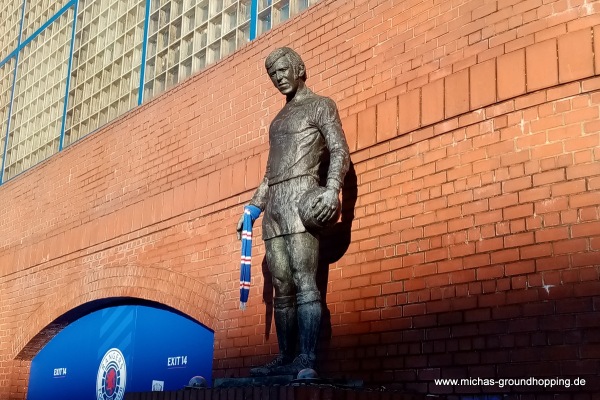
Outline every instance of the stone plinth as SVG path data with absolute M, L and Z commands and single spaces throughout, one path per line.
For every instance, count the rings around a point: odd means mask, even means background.
M 426 396 L 403 393 L 389 390 L 371 390 L 353 387 L 336 387 L 331 385 L 303 384 L 292 383 L 287 385 L 265 386 L 243 386 L 223 388 L 186 389 L 175 392 L 163 392 L 129 393 L 125 395 L 125 400 L 256 400 L 426 400 Z

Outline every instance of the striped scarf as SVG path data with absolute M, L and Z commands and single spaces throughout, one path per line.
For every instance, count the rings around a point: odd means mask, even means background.
M 245 310 L 249 294 L 251 275 L 250 271 L 251 265 L 252 237 L 252 228 L 253 222 L 261 215 L 261 210 L 257 207 L 252 205 L 244 206 L 244 213 L 242 233 L 241 260 L 240 291 L 240 309 Z

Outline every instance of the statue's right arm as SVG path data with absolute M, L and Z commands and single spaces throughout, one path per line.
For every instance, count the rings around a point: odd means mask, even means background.
M 266 199 L 268 187 L 268 179 L 266 173 L 263 179 L 256 190 L 249 204 L 258 207 L 262 212 L 266 205 Z M 243 227 L 244 214 L 242 214 L 238 222 L 236 227 L 237 235 L 238 240 L 240 240 Z
M 257 207 L 262 211 L 260 212 L 264 211 L 267 201 L 268 183 L 269 169 L 270 163 L 268 158 L 265 174 L 262 181 L 261 181 L 249 203 L 249 204 Z M 237 227 L 237 235 L 238 239 L 241 239 L 241 233 L 242 231 L 244 214 L 242 214 L 238 222 Z
M 261 211 L 264 211 L 266 204 L 267 199 L 268 183 L 268 179 L 266 173 L 263 179 L 256 190 L 249 204 L 253 205 L 261 209 Z
M 269 183 L 266 173 L 265 176 L 252 197 L 249 204 L 258 207 L 262 211 L 264 210 L 267 203 L 267 190 L 269 187 Z M 244 214 L 242 214 L 237 224 L 236 228 L 238 240 L 242 239 L 242 229 L 244 222 Z
M 268 179 L 270 168 L 270 151 L 267 160 L 265 173 L 263 179 L 257 188 L 254 194 L 249 203 L 251 205 L 253 205 L 259 208 L 261 212 L 265 210 L 266 205 L 267 201 L 268 183 Z

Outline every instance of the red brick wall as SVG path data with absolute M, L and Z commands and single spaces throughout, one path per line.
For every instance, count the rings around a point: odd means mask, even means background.
M 276 351 L 274 330 L 262 296 L 263 242 L 256 243 L 250 304 L 245 313 L 238 310 L 239 244 L 235 239 L 235 222 L 262 176 L 266 159 L 268 124 L 283 102 L 264 73 L 263 59 L 276 46 L 291 45 L 304 56 L 312 89 L 336 99 L 352 152 L 358 194 L 355 205 L 351 244 L 342 258 L 329 266 L 327 302 L 331 330 L 324 333 L 321 372 L 333 376 L 350 376 L 423 393 L 471 393 L 490 388 L 435 386 L 434 377 L 592 377 L 600 373 L 600 123 L 599 2 L 578 0 L 420 1 L 326 0 L 224 60 L 0 187 L 0 398 L 24 399 L 29 362 L 61 314 L 93 300 L 126 295 L 157 301 L 183 311 L 215 331 L 215 376 L 241 375 Z

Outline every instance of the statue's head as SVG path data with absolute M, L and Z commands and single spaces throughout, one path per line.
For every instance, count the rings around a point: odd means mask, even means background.
M 275 50 L 269 54 L 265 61 L 265 67 L 275 87 L 283 94 L 287 96 L 295 94 L 298 88 L 307 79 L 305 64 L 299 55 L 293 50 L 287 47 L 283 47 Z

